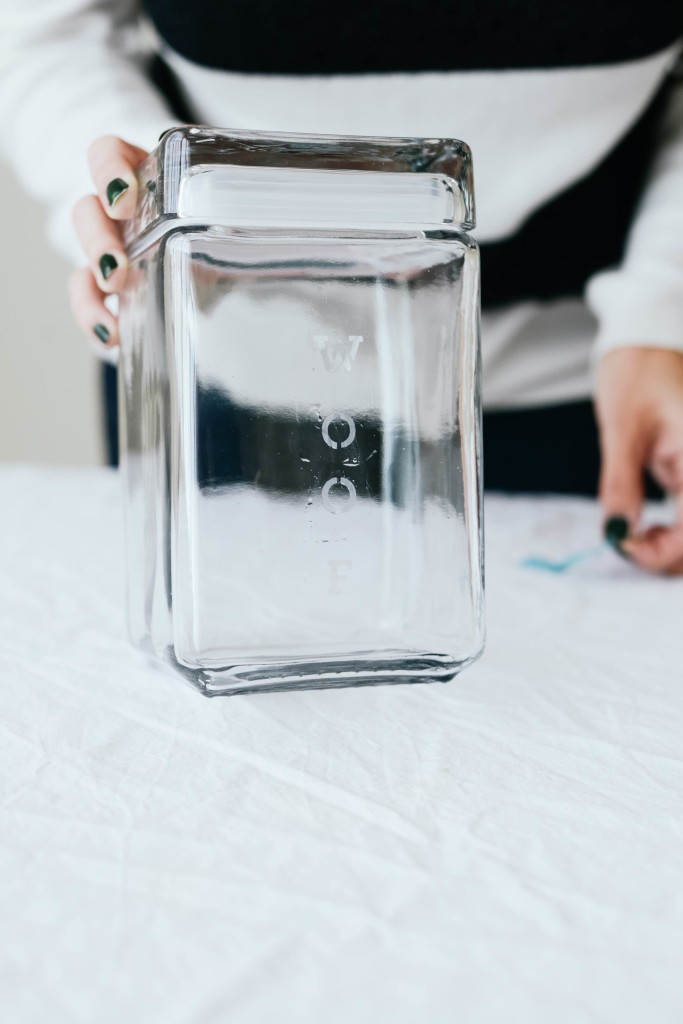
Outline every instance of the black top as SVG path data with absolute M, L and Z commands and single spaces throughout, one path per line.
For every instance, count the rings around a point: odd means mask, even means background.
M 642 58 L 661 50 L 683 35 L 683 4 L 678 0 L 586 0 L 416 0 L 345 0 L 340 5 L 311 0 L 284 3 L 280 0 L 166 0 L 142 0 L 162 38 L 179 54 L 198 64 L 224 70 L 288 74 L 319 74 L 405 71 L 546 68 L 612 63 Z
M 441 70 L 459 71 L 602 66 L 646 57 L 674 44 L 683 34 L 683 0 L 648 0 L 645 14 L 642 0 L 445 0 L 348 0 L 337 6 L 306 0 L 285 4 L 278 0 L 192 0 L 142 0 L 162 37 L 177 53 L 200 65 L 249 73 L 309 74 Z M 541 300 L 580 295 L 592 274 L 620 262 L 628 232 L 656 146 L 656 132 L 672 81 L 665 81 L 639 119 L 584 177 L 534 211 L 512 236 L 482 245 L 482 306 L 489 309 L 528 299 Z M 164 61 L 157 60 L 152 74 L 182 122 L 197 121 Z

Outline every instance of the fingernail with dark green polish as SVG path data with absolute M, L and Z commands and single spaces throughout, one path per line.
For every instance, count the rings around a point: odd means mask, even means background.
M 102 276 L 106 281 L 118 266 L 117 261 L 113 255 L 109 253 L 104 253 L 99 261 L 99 265 Z
M 105 344 L 109 341 L 109 331 L 105 325 L 99 323 L 93 326 L 93 332 L 102 343 Z
M 606 540 L 614 547 L 619 549 L 621 544 L 626 538 L 629 532 L 629 527 L 628 520 L 622 516 L 612 516 L 606 522 L 604 526 L 604 535 Z
M 106 188 L 106 196 L 110 207 L 114 205 L 125 191 L 129 188 L 129 183 L 120 178 L 116 178 L 109 182 Z

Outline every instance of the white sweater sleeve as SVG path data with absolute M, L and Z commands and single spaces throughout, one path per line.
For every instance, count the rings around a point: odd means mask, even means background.
M 52 242 L 73 262 L 85 262 L 71 224 L 71 208 L 78 197 L 95 190 L 85 161 L 89 144 L 100 135 L 115 134 L 147 150 L 154 146 L 160 133 L 175 122 L 172 113 L 143 72 L 137 9 L 134 0 L 0 0 L 0 150 L 28 192 L 49 204 L 48 233 Z
M 661 124 L 660 143 L 648 181 L 628 238 L 623 262 L 618 268 L 599 273 L 588 282 L 586 298 L 599 323 L 595 352 L 596 357 L 619 346 L 646 346 L 672 348 L 683 352 L 683 78 L 679 78 L 673 89 Z

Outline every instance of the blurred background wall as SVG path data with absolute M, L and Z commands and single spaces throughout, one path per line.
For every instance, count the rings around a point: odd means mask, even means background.
M 0 212 L 3 236 L 0 259 L 0 460 L 89 465 L 103 463 L 103 444 L 98 391 L 98 364 L 81 334 L 71 320 L 66 293 L 67 263 L 50 249 L 45 239 L 44 216 L 41 206 L 25 197 L 6 167 L 0 165 Z

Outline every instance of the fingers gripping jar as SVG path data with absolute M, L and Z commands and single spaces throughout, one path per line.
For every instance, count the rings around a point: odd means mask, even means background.
M 139 170 L 139 206 L 126 234 L 131 270 L 122 300 L 119 381 L 121 469 L 125 494 L 129 631 L 133 641 L 167 662 L 208 695 L 295 688 L 448 680 L 480 654 L 483 642 L 479 349 L 479 268 L 477 247 L 467 233 L 474 225 L 471 156 L 467 146 L 455 140 L 276 135 L 186 127 L 169 131 Z

